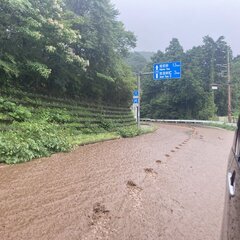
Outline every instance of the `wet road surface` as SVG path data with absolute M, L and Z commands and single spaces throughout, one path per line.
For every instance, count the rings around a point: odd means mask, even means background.
M 0 165 L 0 239 L 5 240 L 12 239 L 16 240 L 21 239 L 89 240 L 102 239 L 115 240 L 154 240 L 158 239 L 165 240 L 218 240 L 221 226 L 225 188 L 225 177 L 228 155 L 233 138 L 233 132 L 217 129 L 169 125 L 159 125 L 159 129 L 153 133 L 130 139 L 122 139 L 80 147 L 70 153 L 63 153 L 54 155 L 50 158 L 39 159 L 25 164 L 12 166 Z

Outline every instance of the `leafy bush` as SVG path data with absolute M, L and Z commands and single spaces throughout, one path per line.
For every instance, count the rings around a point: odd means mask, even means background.
M 26 107 L 20 106 L 16 106 L 14 110 L 14 111 L 8 113 L 8 115 L 14 119 L 16 121 L 20 121 L 18 122 L 24 121 L 30 119 L 32 114 L 31 113 Z
M 135 126 L 131 126 L 129 127 L 125 127 L 118 129 L 118 133 L 121 137 L 125 137 L 124 138 L 137 136 L 141 134 L 141 130 L 139 129 Z
M 109 130 L 113 130 L 115 128 L 114 123 L 111 119 L 107 119 L 101 116 L 100 119 L 99 127 L 109 131 Z
M 7 115 L 11 118 L 16 121 L 24 121 L 31 118 L 31 113 L 27 108 L 20 105 L 16 105 L 15 103 L 5 100 L 2 98 L 0 98 L 0 111 L 4 112 Z
M 15 109 L 16 105 L 15 103 L 8 101 L 4 100 L 6 99 L 0 98 L 0 110 L 7 112 L 9 111 L 13 111 Z
M 66 123 L 70 121 L 71 117 L 67 111 L 65 110 L 59 109 L 55 109 L 51 111 L 50 114 L 49 118 L 50 122 L 62 123 Z
M 69 122 L 71 120 L 71 116 L 70 116 L 69 112 L 64 109 L 57 109 L 43 108 L 39 108 L 36 113 L 35 115 L 35 119 L 40 120 L 46 121 L 50 123 L 57 123 L 61 124 Z
M 13 97 L 5 94 L 3 98 L 0 97 L 0 122 L 1 126 L 0 137 L 0 162 L 11 163 L 16 163 L 25 162 L 35 158 L 48 156 L 55 152 L 67 151 L 76 144 L 80 144 L 84 143 L 97 141 L 101 139 L 106 139 L 120 137 L 116 131 L 119 127 L 123 127 L 131 121 L 131 115 L 130 110 L 117 108 L 113 110 L 104 110 L 101 106 L 91 107 L 88 106 L 84 107 L 63 102 L 55 102 L 50 99 L 33 98 L 28 98 L 28 95 L 21 94 Z M 122 128 L 118 131 L 122 137 L 131 137 L 139 134 L 138 130 L 130 128 Z M 19 104 L 27 104 L 24 106 Z
M 44 156 L 48 156 L 54 152 L 66 151 L 70 149 L 70 145 L 67 140 L 66 133 L 61 130 L 59 126 L 51 124 L 47 124 L 44 122 L 37 123 L 35 122 L 31 123 L 18 123 L 18 130 L 13 132 L 14 131 L 5 132 L 0 135 L 0 162 L 10 163 L 14 163 L 25 162 L 30 160 L 34 158 L 38 158 Z

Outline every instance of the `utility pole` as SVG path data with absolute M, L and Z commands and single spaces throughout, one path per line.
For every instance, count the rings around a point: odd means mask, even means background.
M 228 78 L 227 86 L 228 84 L 228 122 L 231 123 L 232 121 L 232 113 L 231 98 L 231 80 L 230 65 L 230 53 L 228 48 L 227 64 Z
M 217 89 L 218 86 L 227 86 L 228 98 L 228 122 L 231 123 L 232 121 L 232 106 L 231 101 L 232 103 L 232 98 L 231 93 L 232 95 L 231 86 L 231 75 L 230 58 L 230 52 L 228 47 L 227 52 L 227 64 L 217 64 L 227 69 L 227 83 L 223 84 L 224 83 L 215 83 L 211 84 L 212 88 L 213 89 Z M 226 75 L 221 74 L 222 77 L 226 77 Z

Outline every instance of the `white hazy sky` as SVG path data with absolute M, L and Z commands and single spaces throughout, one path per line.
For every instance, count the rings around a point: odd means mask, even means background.
M 119 19 L 125 24 L 126 29 L 134 32 L 138 39 L 136 50 L 151 51 L 164 50 L 169 44 L 170 40 L 174 37 L 178 38 L 185 50 L 202 44 L 202 37 L 208 35 L 216 40 L 220 36 L 225 36 L 228 43 L 232 48 L 235 56 L 240 54 L 240 0 L 110 0 L 120 12 Z

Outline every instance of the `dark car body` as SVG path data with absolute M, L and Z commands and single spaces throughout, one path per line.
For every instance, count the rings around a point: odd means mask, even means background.
M 223 221 L 222 233 L 221 240 L 240 240 L 240 119 L 239 117 L 233 143 L 230 153 L 228 161 L 227 178 L 227 188 L 225 202 L 224 216 Z

